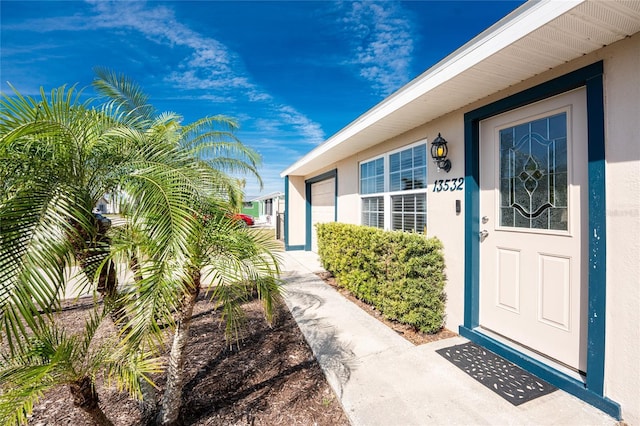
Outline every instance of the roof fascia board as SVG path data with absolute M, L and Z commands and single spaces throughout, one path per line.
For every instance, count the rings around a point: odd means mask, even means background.
M 246 201 L 261 201 L 273 198 L 284 196 L 284 194 L 285 193 L 276 191 L 276 192 L 269 193 L 265 195 L 255 197 L 248 200 Z
M 556 1 L 549 0 L 527 2 L 465 44 L 399 90 L 362 115 L 282 172 L 280 176 L 294 175 L 297 170 L 315 158 L 334 148 L 368 127 L 465 71 L 558 17 L 587 0 Z

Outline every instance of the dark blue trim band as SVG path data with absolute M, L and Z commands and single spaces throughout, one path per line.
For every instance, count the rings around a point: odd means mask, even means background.
M 290 245 L 285 245 L 285 251 L 304 251 L 305 249 L 305 245 L 294 245 L 288 246 Z
M 284 179 L 284 187 L 285 201 L 284 224 L 284 241 L 285 247 L 288 246 L 289 240 L 289 182 L 289 176 L 287 175 Z
M 465 118 L 465 223 L 465 286 L 464 325 L 470 328 L 478 327 L 479 315 L 479 272 L 480 268 L 479 263 L 480 256 L 479 235 L 480 230 L 479 217 L 479 149 L 469 142 L 479 140 L 479 120 L 467 122 Z
M 620 405 L 615 402 L 592 391 L 581 381 L 561 373 L 547 365 L 537 360 L 519 352 L 508 346 L 485 335 L 474 330 L 461 326 L 458 331 L 460 335 L 480 345 L 511 362 L 553 385 L 573 395 L 605 412 L 607 414 L 620 420 L 621 410 Z
M 316 176 L 305 180 L 305 184 L 312 184 L 316 183 L 333 178 L 337 178 L 337 169 L 334 169 Z
M 312 216 L 311 201 L 312 194 L 311 187 L 311 183 L 305 181 L 305 250 L 310 252 L 311 248 L 311 243 L 312 221 L 311 214 Z
M 311 251 L 312 220 L 311 215 L 312 214 L 311 209 L 312 204 L 311 195 L 311 185 L 323 181 L 333 178 L 335 178 L 334 197 L 335 197 L 334 204 L 334 220 L 337 220 L 337 207 L 338 185 L 337 169 L 334 169 L 314 177 L 305 180 L 305 193 L 306 205 L 305 214 L 306 224 L 305 229 L 306 233 L 305 246 L 305 251 Z
M 598 62 L 534 87 L 487 105 L 465 114 L 465 215 L 466 219 L 465 238 L 465 294 L 464 325 L 460 329 L 461 334 L 477 343 L 494 347 L 503 352 L 513 353 L 511 361 L 527 369 L 542 369 L 531 360 L 509 347 L 502 345 L 473 330 L 479 325 L 480 259 L 479 212 L 479 125 L 482 120 L 580 87 L 586 87 L 588 131 L 589 233 L 587 237 L 589 244 L 588 292 L 589 303 L 588 312 L 587 374 L 586 385 L 577 386 L 569 377 L 554 371 L 553 384 L 575 395 L 619 419 L 620 415 L 620 406 L 604 396 L 606 292 L 606 205 L 603 74 L 603 62 Z M 545 371 L 552 369 L 545 366 Z
M 606 295 L 606 212 L 605 156 L 604 107 L 604 96 L 603 77 L 601 73 L 587 79 L 588 153 L 589 238 L 589 285 L 588 322 L 587 387 L 592 391 L 603 396 L 604 388 L 604 367 Z M 601 368 L 594 368 L 601 363 Z

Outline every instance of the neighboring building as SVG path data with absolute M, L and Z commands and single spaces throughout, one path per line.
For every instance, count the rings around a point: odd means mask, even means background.
M 94 210 L 98 213 L 107 214 L 119 214 L 119 208 L 116 198 L 111 194 L 104 194 L 98 201 Z
M 259 203 L 256 201 L 244 201 L 241 209 L 241 213 L 257 218 L 259 215 Z M 253 198 L 249 198 L 250 200 Z
M 275 192 L 261 196 L 248 198 L 243 204 L 242 213 L 253 216 L 259 223 L 275 225 L 276 216 L 279 212 L 283 212 L 284 202 L 284 193 L 280 192 Z
M 542 378 L 630 424 L 640 424 L 640 132 L 640 2 L 607 1 L 528 2 L 370 110 L 285 170 L 285 245 L 288 250 L 316 250 L 315 223 L 333 221 L 415 231 L 439 238 L 443 242 L 447 268 L 447 327 L 501 355 Z M 443 160 L 438 169 L 431 159 L 432 144 L 439 134 L 448 141 L 449 173 Z

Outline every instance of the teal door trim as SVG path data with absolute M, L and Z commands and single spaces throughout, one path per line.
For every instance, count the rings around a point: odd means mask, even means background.
M 311 188 L 312 184 L 333 178 L 335 178 L 334 197 L 335 197 L 334 204 L 334 221 L 337 221 L 338 198 L 337 200 L 338 192 L 338 182 L 337 169 L 334 169 L 309 179 L 305 181 L 306 215 L 306 228 L 305 251 L 311 251 L 311 242 L 312 222 L 311 211 L 312 205 Z
M 465 234 L 465 294 L 464 325 L 460 326 L 460 334 L 513 362 L 554 385 L 580 398 L 619 419 L 621 414 L 620 405 L 604 396 L 606 289 L 606 209 L 603 63 L 598 62 L 465 114 L 465 215 L 466 219 Z M 589 245 L 587 371 L 586 382 L 574 379 L 478 331 L 479 321 L 480 266 L 479 209 L 479 127 L 481 121 L 499 114 L 575 89 L 580 87 L 586 87 L 587 98 L 588 146 Z

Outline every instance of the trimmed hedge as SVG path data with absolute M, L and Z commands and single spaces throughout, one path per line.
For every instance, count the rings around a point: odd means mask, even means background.
M 419 234 L 396 231 L 384 231 L 376 228 L 332 222 L 317 224 L 319 255 L 324 268 L 333 274 L 338 284 L 347 289 L 357 298 L 373 305 L 387 318 L 411 325 L 422 332 L 434 333 L 441 329 L 444 323 L 445 296 L 444 287 L 446 278 L 444 272 L 444 261 L 441 242 L 436 238 L 426 238 Z

